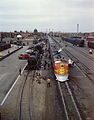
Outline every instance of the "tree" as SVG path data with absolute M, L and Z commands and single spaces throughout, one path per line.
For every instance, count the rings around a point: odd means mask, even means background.
M 13 31 L 16 33 L 17 33 L 17 30 Z
M 29 33 L 27 29 L 26 32 L 27 33 Z

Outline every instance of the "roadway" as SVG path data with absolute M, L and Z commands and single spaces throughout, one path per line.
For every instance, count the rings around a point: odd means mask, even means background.
M 26 51 L 27 47 L 28 46 L 24 46 L 23 48 L 13 54 L 1 61 L 0 62 L 0 103 L 1 103 L 7 93 L 14 82 L 19 74 L 19 68 L 23 69 L 27 61 L 25 60 L 19 60 L 18 58 L 19 54 L 24 53 Z

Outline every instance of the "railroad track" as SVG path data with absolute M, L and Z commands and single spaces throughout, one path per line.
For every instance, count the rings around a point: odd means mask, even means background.
M 70 52 L 65 48 L 63 50 L 65 54 L 75 62 L 75 64 L 85 76 L 86 77 L 93 83 L 94 83 L 94 74 L 92 73 L 91 72 L 90 68 L 89 68 L 83 63 L 79 60 L 80 59 L 76 57 Z M 52 38 L 61 48 L 63 46 L 59 43 L 58 42 L 56 39 Z M 94 63 L 94 58 L 90 57 L 91 56 L 87 55 L 89 59 L 93 61 Z M 86 54 L 82 53 L 81 52 L 82 55 L 86 56 Z
M 60 93 L 60 95 L 62 100 L 65 113 L 66 117 L 66 120 L 82 120 L 82 118 L 78 109 L 77 104 L 74 98 L 70 88 L 68 82 L 64 82 L 62 83 L 58 81 L 58 86 Z
M 63 82 L 59 82 L 58 80 L 58 89 L 60 94 L 58 95 L 60 95 L 61 103 L 63 107 L 64 111 L 64 117 L 65 119 L 63 120 L 82 120 L 82 118 L 79 111 L 78 106 L 80 105 L 77 105 L 78 103 L 76 99 L 75 100 L 75 96 L 72 96 L 75 94 L 72 94 L 72 92 L 67 81 L 62 83 Z M 56 41 L 55 42 L 59 45 L 57 46 L 63 47 Z M 77 58 L 76 60 L 78 61 Z
M 83 55 L 89 59 L 94 62 L 94 58 L 93 57 L 89 55 L 89 52 L 88 54 L 79 49 L 75 48 L 77 47 L 69 46 L 72 48 L 79 52 L 79 53 Z
M 77 58 L 68 51 L 69 50 L 63 49 L 66 54 L 74 61 L 76 65 L 85 76 L 93 83 L 94 83 L 93 77 L 94 79 L 94 73 L 93 75 L 90 71 L 90 67 L 89 69 L 85 64 L 78 60 L 80 59 Z
M 35 74 L 35 70 L 31 70 L 33 71 L 27 71 L 27 72 L 24 76 L 24 78 L 19 92 L 17 110 L 18 108 L 17 112 L 18 110 L 17 114 L 18 118 L 16 119 L 21 120 L 26 120 L 24 119 L 32 120 L 32 109 L 31 98 L 32 98 L 31 94 L 32 96 L 31 91 L 32 87 L 32 83 L 34 79 Z
M 76 98 L 72 88 L 71 89 L 71 84 L 66 82 L 64 83 L 59 83 L 58 81 L 58 87 L 60 92 L 61 98 L 59 99 L 62 99 L 62 102 L 64 107 L 63 107 L 65 111 L 66 116 L 66 120 L 83 120 L 85 119 L 83 115 L 83 112 L 81 108 L 79 103 Z M 65 48 L 64 47 L 63 51 L 65 54 L 75 62 L 75 64 L 78 68 L 83 74 L 84 76 L 88 78 L 88 80 L 90 80 L 94 85 L 94 74 L 92 74 L 90 68 L 86 66 L 83 62 L 81 62 L 79 58 L 75 57 L 72 53 Z M 59 42 L 53 39 L 60 48 L 62 47 L 62 44 L 58 43 Z M 76 82 L 76 85 L 79 91 L 81 91 L 81 90 L 83 91 L 78 84 Z M 86 56 L 86 54 L 82 54 L 85 56 Z M 90 59 L 91 57 L 89 56 L 88 58 Z M 73 80 L 72 83 L 73 81 L 75 85 L 75 83 Z M 69 86 L 70 84 L 70 88 Z M 93 62 L 93 59 L 92 60 Z
M 69 46 L 77 51 L 81 54 L 88 58 L 89 59 L 94 62 L 94 58 L 86 53 L 79 49 L 77 48 L 79 47 L 75 47 L 71 45 L 69 45 Z M 57 43 L 56 39 L 52 38 L 56 41 Z M 69 44 L 71 44 L 70 42 Z M 62 41 L 62 43 L 63 43 L 63 42 Z M 67 43 L 67 42 L 66 41 L 66 43 Z M 62 45 L 61 44 L 61 46 L 62 46 Z

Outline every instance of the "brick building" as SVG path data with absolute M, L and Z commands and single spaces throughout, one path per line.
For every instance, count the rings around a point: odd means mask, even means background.
M 2 39 L 5 38 L 14 38 L 15 37 L 15 33 L 13 32 L 0 32 L 0 41 L 4 40 Z

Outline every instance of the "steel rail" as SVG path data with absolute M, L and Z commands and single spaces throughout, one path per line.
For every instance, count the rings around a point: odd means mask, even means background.
M 70 95 L 72 100 L 77 113 L 79 118 L 79 120 L 82 120 L 80 113 L 77 106 L 72 93 L 70 88 L 68 84 L 68 82 L 65 82 L 66 85 Z
M 22 120 L 22 102 L 24 90 L 25 86 L 29 73 L 29 70 L 28 73 L 27 72 L 26 77 L 23 83 L 23 84 L 20 95 L 19 107 L 18 116 L 18 120 Z
M 61 87 L 61 84 L 58 80 L 58 85 L 61 97 L 64 107 L 64 110 L 66 115 L 66 119 L 69 120 L 70 120 L 69 112 L 68 111 L 66 102 L 65 97 L 63 93 L 64 92 Z M 82 120 L 82 118 L 79 111 L 75 101 L 72 93 L 67 81 L 64 83 L 66 85 L 68 92 L 71 98 L 71 100 L 74 106 L 75 110 L 75 111 L 77 114 L 79 120 Z M 75 117 L 75 119 L 76 119 L 76 118 Z
M 82 72 L 85 77 L 87 77 L 94 85 L 94 80 L 91 78 L 94 78 L 94 76 L 91 72 L 90 77 L 89 75 L 90 71 L 89 73 L 90 70 L 87 66 L 80 61 L 77 63 L 76 61 L 75 64 L 80 71 Z M 74 56 L 68 51 L 64 50 L 64 51 L 69 57 L 73 59 L 73 58 L 76 59 L 74 58 L 79 59 Z M 75 60 L 74 59 L 74 61 L 75 61 Z M 79 63 L 79 64 L 78 65 L 78 63 Z M 81 65 L 81 66 L 80 67 L 80 65 Z
M 69 120 L 68 114 L 65 102 L 63 95 L 64 97 L 60 84 L 59 80 L 58 82 L 58 85 L 60 92 L 62 100 L 63 103 L 66 116 L 66 119 Z
M 29 104 L 29 110 L 30 120 L 32 120 L 32 106 L 31 102 L 32 98 L 31 93 L 32 95 L 31 91 L 32 93 L 32 86 L 31 86 L 34 80 L 36 70 L 35 72 L 35 70 L 31 72 L 33 72 L 32 75 L 33 73 L 32 77 L 32 81 L 30 78 L 29 90 L 30 88 L 30 93 L 28 94 L 30 94 L 29 98 L 29 102 L 30 106 Z
M 92 79 L 94 76 L 93 74 L 90 74 L 90 76 L 89 76 L 89 73 L 90 73 L 90 68 L 88 68 L 85 64 L 81 62 L 80 60 L 68 51 L 69 50 L 63 49 L 63 50 L 66 54 L 69 57 L 75 62 L 75 64 L 79 68 L 81 72 L 81 70 L 85 77 L 86 76 L 91 82 L 94 83 L 94 80 Z M 60 43 L 58 43 L 58 41 L 56 39 L 52 38 L 61 47 L 63 46 Z M 93 58 L 91 57 L 92 61 L 94 62 Z M 89 56 L 90 57 L 90 56 Z M 90 58 L 89 58 L 90 59 Z M 80 66 L 81 65 L 81 66 Z
M 79 52 L 79 53 L 83 55 L 89 59 L 94 62 L 94 57 L 90 56 L 88 52 L 88 54 L 84 52 L 80 49 L 77 48 L 79 47 L 75 47 L 71 45 L 69 47 L 73 48 L 74 49 Z M 62 41 L 62 43 L 63 43 L 63 42 Z M 67 42 L 66 41 L 66 43 L 67 43 Z M 71 44 L 71 43 L 70 42 L 70 44 Z
M 79 120 L 82 120 L 82 118 L 79 111 L 76 103 L 70 88 L 67 81 L 64 83 L 62 84 L 65 84 L 67 89 L 72 102 L 74 106 L 74 108 L 78 117 Z M 58 80 L 58 86 L 60 93 L 63 104 L 65 113 L 66 115 L 66 119 L 69 120 L 70 120 L 69 115 L 67 108 L 65 97 L 61 87 L 61 84 Z M 62 47 L 57 41 L 52 38 L 58 45 Z M 77 58 L 77 60 L 78 60 L 78 59 Z
M 31 77 L 28 79 L 30 71 L 28 71 L 24 80 L 23 85 L 22 85 L 21 93 L 20 93 L 20 100 L 19 100 L 18 120 L 22 120 L 22 111 L 23 109 L 22 108 L 23 105 L 22 105 L 22 102 L 23 102 L 24 90 L 25 89 L 25 86 L 27 81 L 27 79 L 29 83 L 29 119 L 32 120 L 32 104 L 31 104 L 31 99 L 33 98 L 31 97 L 31 92 L 32 90 L 31 90 L 31 85 L 34 79 L 34 76 L 35 76 L 35 70 L 34 73 L 32 73 L 32 77 Z M 32 72 L 33 72 L 33 71 Z

